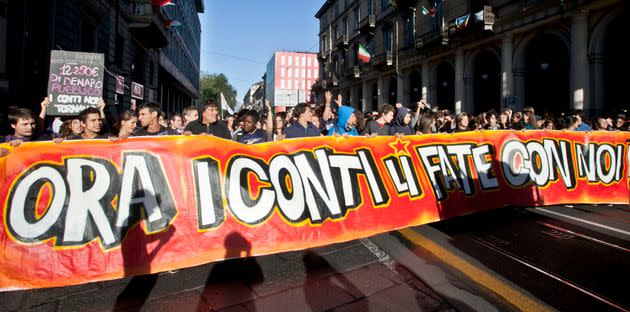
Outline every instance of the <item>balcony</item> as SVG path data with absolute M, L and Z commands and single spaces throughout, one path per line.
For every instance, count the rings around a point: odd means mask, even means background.
M 342 48 L 347 48 L 349 43 L 349 37 L 347 34 L 343 34 L 338 38 L 336 40 L 336 46 Z
M 418 0 L 392 0 L 391 2 L 393 7 L 398 10 L 415 10 L 415 9 L 420 1 Z
M 442 29 L 436 29 L 416 36 L 415 41 L 415 48 L 421 50 L 441 45 L 448 45 L 448 28 Z
M 320 51 L 317 56 L 319 61 L 321 62 L 326 61 L 328 55 L 328 51 Z
M 338 79 L 337 75 L 331 72 L 327 72 L 325 75 L 326 79 L 322 80 L 322 85 L 324 88 L 328 88 L 333 87 L 338 85 Z
M 350 67 L 345 70 L 344 73 L 347 79 L 353 79 L 360 78 L 360 74 L 361 72 L 360 67 L 355 65 L 355 66 Z
M 454 40 L 464 42 L 468 42 L 480 39 L 494 33 L 492 33 L 495 20 L 495 16 L 491 6 L 486 5 L 483 10 L 475 13 L 472 13 L 461 16 L 448 22 L 448 30 L 449 36 Z
M 373 36 L 376 25 L 376 15 L 372 14 L 370 14 L 361 20 L 359 24 L 359 33 L 364 33 Z
M 392 66 L 393 64 L 393 52 L 391 51 L 386 51 L 375 56 L 372 60 L 372 65 L 378 67 L 385 67 Z
M 146 48 L 160 48 L 166 46 L 168 43 L 168 38 L 161 14 L 160 8 L 152 5 L 152 0 L 132 0 L 129 2 L 131 10 L 130 18 L 128 27 L 132 35 Z

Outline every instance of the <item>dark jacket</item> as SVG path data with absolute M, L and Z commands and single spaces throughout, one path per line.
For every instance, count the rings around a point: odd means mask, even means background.
M 409 125 L 404 125 L 403 120 L 404 122 L 404 117 L 409 113 L 409 109 L 405 107 L 401 107 L 397 109 L 395 118 L 395 122 L 393 126 L 392 127 L 392 131 L 395 133 L 401 133 L 405 135 L 411 135 L 413 134 L 413 130 L 411 126 Z
M 203 124 L 201 120 L 199 119 L 189 123 L 186 127 L 184 131 L 189 131 L 196 135 L 204 133 L 214 135 L 214 136 L 230 140 L 232 139 L 230 132 L 226 124 L 222 121 L 218 121 L 212 124 Z
M 300 123 L 296 121 L 284 130 L 286 138 L 290 138 L 311 137 L 316 137 L 321 135 L 320 130 L 311 123 L 308 123 L 305 129 Z

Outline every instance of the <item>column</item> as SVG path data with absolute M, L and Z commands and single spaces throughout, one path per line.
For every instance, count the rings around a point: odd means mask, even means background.
M 587 39 L 588 17 L 588 12 L 582 11 L 573 16 L 571 28 L 571 64 L 570 66 L 571 104 L 572 109 L 582 109 L 590 113 L 591 108 L 588 102 L 589 94 L 589 67 L 587 53 Z
M 513 96 L 514 88 L 514 82 L 512 65 L 513 57 L 513 36 L 508 33 L 503 36 L 502 40 L 501 59 L 502 57 L 501 68 L 501 104 L 505 106 L 506 100 L 509 96 Z
M 379 108 L 381 107 L 384 102 L 384 95 L 385 97 L 384 90 L 384 83 L 383 79 L 382 74 L 378 77 L 377 89 L 378 87 L 377 94 L 377 104 Z
M 429 83 L 430 79 L 429 68 L 429 63 L 426 61 L 422 63 L 421 74 L 421 89 L 422 99 L 426 101 L 429 101 Z M 430 102 L 429 102 L 432 106 L 436 103 Z
M 462 107 L 462 110 L 465 112 L 477 114 L 482 112 L 476 110 L 475 106 L 477 106 L 482 103 L 475 103 L 474 100 L 474 78 L 470 77 L 466 77 L 465 79 L 464 77 L 465 93 L 465 106 Z
M 525 88 L 526 70 L 523 68 L 517 68 L 513 70 L 515 91 L 515 103 L 512 108 L 518 111 L 522 110 L 526 104 L 525 101 Z
M 463 51 L 461 48 L 456 51 L 455 68 L 455 112 L 459 113 L 464 111 L 466 103 L 464 98 L 465 94 L 464 75 L 464 56 Z
M 368 99 L 371 95 L 371 91 L 370 93 L 369 90 L 368 83 L 365 79 L 362 83 L 362 92 L 361 107 L 364 112 L 366 112 L 368 109 L 369 102 Z M 371 110 L 371 105 L 370 108 Z
M 596 54 L 590 56 L 591 68 L 591 73 L 592 80 L 591 88 L 592 86 L 591 95 L 591 109 L 598 113 L 602 113 L 604 106 L 605 97 L 604 90 L 605 92 L 604 69 L 604 56 L 601 54 Z
M 404 78 L 402 74 L 397 75 L 397 88 L 396 92 L 397 98 L 397 102 L 402 104 L 403 106 L 407 106 L 409 105 L 408 101 L 405 101 L 405 97 L 404 90 L 405 82 Z
M 350 100 L 351 106 L 355 108 L 360 109 L 360 107 L 358 99 L 357 88 L 353 87 L 355 86 L 351 86 L 349 87 L 350 93 Z

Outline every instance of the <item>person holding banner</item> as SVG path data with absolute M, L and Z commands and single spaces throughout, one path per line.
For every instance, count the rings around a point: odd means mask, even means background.
M 378 118 L 374 120 L 370 120 L 367 125 L 362 134 L 372 137 L 380 135 L 393 135 L 392 130 L 390 126 L 389 126 L 394 117 L 395 109 L 391 104 L 383 104 L 379 109 L 379 113 Z
M 59 143 L 65 140 L 101 139 L 109 139 L 112 141 L 117 141 L 117 137 L 107 133 L 105 134 L 100 134 L 102 130 L 103 124 L 103 120 L 101 117 L 101 112 L 99 108 L 93 107 L 89 107 L 80 112 L 79 117 L 80 123 L 83 130 L 79 135 L 75 134 L 71 135 L 66 138 L 58 138 L 54 140 L 55 143 Z
M 219 120 L 219 109 L 217 104 L 213 101 L 209 101 L 204 104 L 202 114 L 201 120 L 198 119 L 190 122 L 184 130 L 184 135 L 211 135 L 226 139 L 231 140 L 230 132 L 225 123 Z
M 405 107 L 401 106 L 396 111 L 396 118 L 391 130 L 393 134 L 397 134 L 410 135 L 414 134 L 412 127 L 410 126 L 411 118 L 411 113 L 409 109 Z
M 173 135 L 177 135 L 177 132 L 160 124 L 159 117 L 160 119 L 161 110 L 159 105 L 152 102 L 148 102 L 141 105 L 138 114 L 138 120 L 140 121 L 141 127 L 134 132 L 132 136 L 152 136 Z
M 347 106 L 340 106 L 338 110 L 338 117 L 335 126 L 330 129 L 327 136 L 337 136 L 341 135 L 345 137 L 350 136 L 359 136 L 358 132 L 356 128 L 357 121 L 359 120 L 357 116 L 357 111 L 353 107 Z
M 134 131 L 136 131 L 138 120 L 138 115 L 135 111 L 129 110 L 125 110 L 127 111 L 122 112 L 119 117 L 119 121 L 116 128 L 118 131 L 118 137 L 122 139 L 127 138 L 133 135 Z
M 182 129 L 185 129 L 188 124 L 193 121 L 198 120 L 198 111 L 195 106 L 188 106 L 183 109 L 182 114 L 183 122 Z
M 41 103 L 41 111 L 37 119 L 31 110 L 24 108 L 17 108 L 10 111 L 8 115 L 8 120 L 10 125 L 14 130 L 13 135 L 9 135 L 4 138 L 4 142 L 8 142 L 11 146 L 16 147 L 20 146 L 24 142 L 39 140 L 44 139 L 35 134 L 42 134 L 39 132 L 43 131 L 43 126 L 46 115 L 46 111 L 50 104 L 49 98 L 45 98 Z
M 289 126 L 284 130 L 285 138 L 316 137 L 322 135 L 320 131 L 311 121 L 313 116 L 311 107 L 306 103 L 299 103 L 293 110 L 295 121 Z

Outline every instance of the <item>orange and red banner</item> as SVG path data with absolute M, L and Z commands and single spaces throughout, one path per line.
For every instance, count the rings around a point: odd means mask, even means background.
M 329 137 L 289 140 L 250 146 L 211 137 L 179 137 L 133 138 L 117 142 L 101 141 L 75 141 L 62 143 L 36 142 L 13 148 L 8 156 L 0 158 L 1 195 L 3 204 L 3 226 L 0 230 L 0 291 L 70 285 L 183 268 L 233 257 L 262 255 L 325 245 L 369 236 L 397 229 L 505 206 L 528 206 L 579 203 L 628 203 L 628 132 L 488 131 L 402 137 L 355 138 Z

